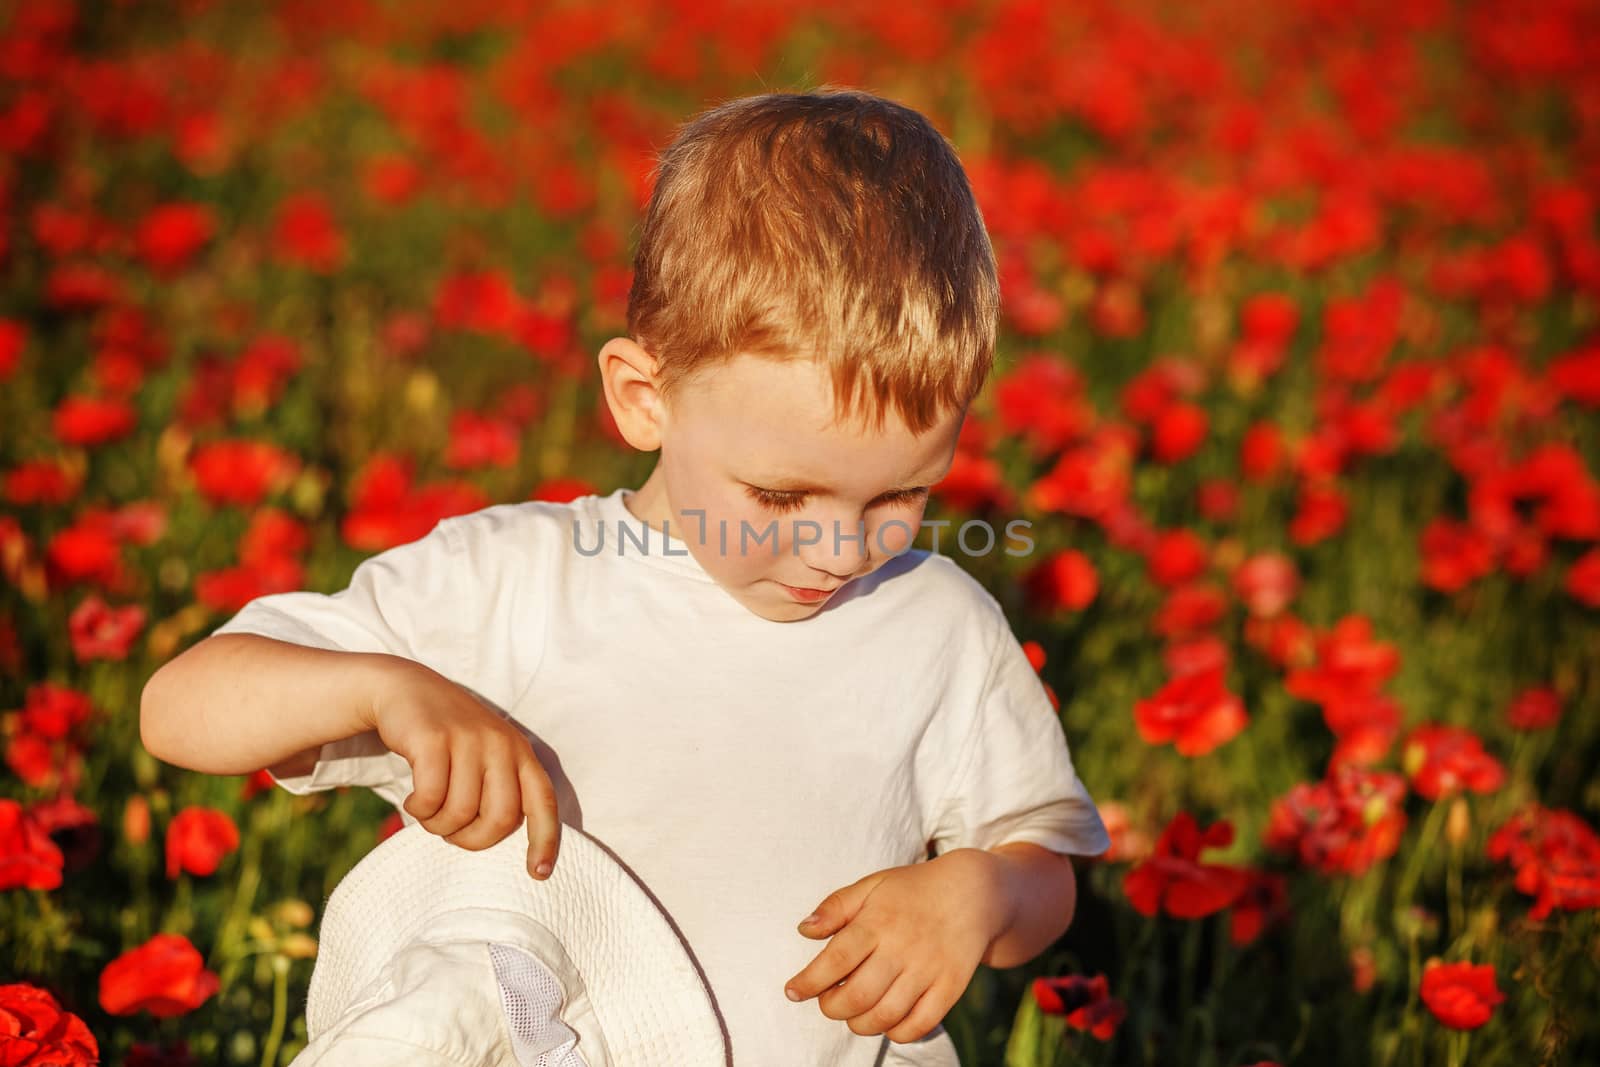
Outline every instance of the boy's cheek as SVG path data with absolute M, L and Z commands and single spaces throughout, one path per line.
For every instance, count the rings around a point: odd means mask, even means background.
M 901 554 L 909 548 L 914 541 L 923 513 L 919 508 L 916 512 L 890 518 L 879 524 L 876 529 L 870 532 L 872 553 L 876 556 L 892 556 Z

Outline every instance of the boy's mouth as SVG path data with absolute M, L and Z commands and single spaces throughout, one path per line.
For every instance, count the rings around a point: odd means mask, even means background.
M 778 582 L 780 586 L 795 600 L 805 603 L 815 603 L 825 599 L 839 587 L 825 590 L 807 587 L 797 587 Z

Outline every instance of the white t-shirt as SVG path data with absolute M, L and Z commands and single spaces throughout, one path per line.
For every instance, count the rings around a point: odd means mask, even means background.
M 956 849 L 1030 841 L 1061 853 L 1097 855 L 1110 844 L 1100 816 L 1074 769 L 1058 717 L 994 597 L 947 555 L 911 550 L 845 587 L 814 616 L 795 622 L 771 622 L 747 610 L 708 575 L 677 536 L 666 537 L 630 514 L 621 490 L 563 503 L 519 501 L 445 519 L 421 539 L 377 554 L 358 565 L 347 588 L 332 595 L 301 591 L 260 596 L 214 632 L 250 632 L 319 648 L 396 654 L 419 661 L 473 691 L 524 727 L 557 789 L 562 820 L 603 842 L 651 892 L 682 935 L 710 985 L 738 1067 L 955 1065 L 958 1057 L 942 1027 L 915 1044 L 856 1034 L 809 1001 L 790 1003 L 783 988 L 827 943 L 800 936 L 795 925 L 831 892 L 874 872 Z M 399 808 L 412 789 L 409 765 L 370 734 L 325 744 L 314 771 L 279 783 L 297 795 L 347 784 L 370 787 Z

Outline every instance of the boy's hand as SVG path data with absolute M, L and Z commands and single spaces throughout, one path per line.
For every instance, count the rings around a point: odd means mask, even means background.
M 817 921 L 799 928 L 806 937 L 831 939 L 818 956 L 786 985 L 796 1001 L 818 995 L 818 1007 L 828 1017 L 847 1021 L 851 1031 L 863 1035 L 886 1033 L 891 1040 L 902 1043 L 917 1040 L 936 1027 L 962 994 L 988 947 L 1004 926 L 1002 891 L 993 857 L 978 849 L 957 849 L 927 861 L 877 872 L 832 893 L 817 907 Z
M 405 758 L 412 768 L 413 790 L 403 807 L 427 829 L 463 849 L 484 850 L 503 839 L 526 820 L 529 838 L 527 866 L 532 877 L 546 879 L 558 855 L 560 824 L 554 787 L 526 737 L 472 693 L 424 665 L 397 657 L 394 670 L 373 697 L 369 727 L 376 730 L 386 747 Z M 542 863 L 549 865 L 542 876 L 537 869 Z

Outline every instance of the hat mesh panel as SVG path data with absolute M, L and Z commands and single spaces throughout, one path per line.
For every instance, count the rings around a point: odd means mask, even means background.
M 519 948 L 490 942 L 489 949 L 515 1054 L 521 1067 L 588 1067 L 575 1048 L 579 1037 L 558 1018 L 564 995 L 558 980 L 536 957 Z

